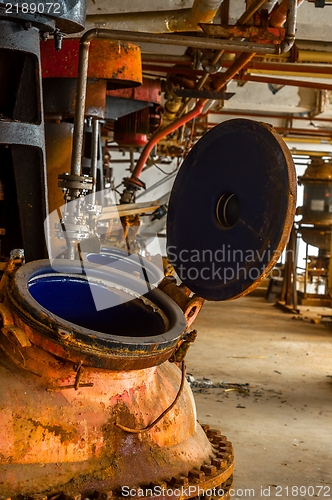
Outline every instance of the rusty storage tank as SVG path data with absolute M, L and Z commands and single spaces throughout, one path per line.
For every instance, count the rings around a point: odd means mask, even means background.
M 278 134 L 270 126 L 247 120 L 229 120 L 212 129 L 193 148 L 180 168 L 170 197 L 168 223 L 168 255 L 183 282 L 179 287 L 172 277 L 163 280 L 156 289 L 148 286 L 145 281 L 113 267 L 81 262 L 62 259 L 55 261 L 40 260 L 21 265 L 21 261 L 10 261 L 1 281 L 0 294 L 0 379 L 5 390 L 0 392 L 0 425 L 3 433 L 0 442 L 0 496 L 13 500 L 32 499 L 55 500 L 107 499 L 140 496 L 165 498 L 194 497 L 204 494 L 226 499 L 230 497 L 234 459 L 232 446 L 220 432 L 198 424 L 193 396 L 185 377 L 184 356 L 195 335 L 190 329 L 205 299 L 225 300 L 246 295 L 259 284 L 274 265 L 288 238 L 294 215 L 296 192 L 295 170 L 290 153 Z M 256 257 L 248 259 L 248 251 Z
M 317 247 L 322 251 L 330 253 L 332 218 L 332 159 L 327 162 L 320 158 L 313 157 L 303 176 L 299 177 L 299 184 L 304 186 L 303 206 L 297 212 L 303 216 L 300 222 L 300 230 L 304 241 L 309 244 Z
M 0 424 L 2 429 L 0 448 L 0 494 L 10 497 L 43 493 L 45 499 L 60 494 L 67 498 L 110 498 L 121 493 L 122 486 L 138 490 L 152 484 L 172 487 L 191 484 L 203 488 L 221 486 L 233 473 L 233 455 L 230 443 L 217 432 L 211 432 L 205 428 L 211 440 L 207 439 L 204 429 L 197 423 L 193 396 L 184 375 L 176 364 L 168 361 L 185 340 L 187 328 L 198 313 L 203 300 L 187 299 L 186 313 L 163 291 L 155 289 L 147 293 L 142 280 L 118 271 L 92 264 L 84 268 L 89 277 L 82 275 L 80 263 L 63 260 L 55 264 L 57 273 L 48 261 L 37 261 L 24 265 L 10 275 L 4 302 L 0 306 L 2 320 L 0 377 L 6 390 L 1 396 Z

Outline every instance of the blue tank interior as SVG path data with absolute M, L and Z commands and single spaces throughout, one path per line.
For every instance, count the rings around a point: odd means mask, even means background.
M 144 306 L 139 299 L 129 300 L 123 304 L 118 294 L 111 291 L 103 285 L 89 282 L 83 279 L 63 276 L 54 276 L 50 277 L 40 277 L 29 282 L 29 292 L 36 301 L 47 310 L 73 324 L 95 331 L 118 336 L 148 337 L 158 335 L 165 332 L 164 323 L 160 315 L 152 311 L 150 307 Z M 95 299 L 98 305 L 99 311 L 95 307 Z

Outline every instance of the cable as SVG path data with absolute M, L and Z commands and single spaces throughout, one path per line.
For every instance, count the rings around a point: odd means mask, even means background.
M 115 424 L 116 426 L 124 431 L 131 433 L 137 434 L 148 431 L 158 423 L 176 404 L 182 392 L 184 385 L 186 369 L 186 366 L 184 361 L 182 361 L 181 365 L 182 373 L 181 382 L 179 390 L 173 402 L 166 410 L 162 412 L 162 414 L 150 424 L 146 427 L 142 429 L 135 429 L 129 428 L 120 424 L 117 419 Z

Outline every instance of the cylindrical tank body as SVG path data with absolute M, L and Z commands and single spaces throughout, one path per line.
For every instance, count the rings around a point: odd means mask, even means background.
M 24 248 L 26 262 L 47 256 L 46 244 L 47 238 L 44 234 L 44 221 L 47 215 L 47 197 L 45 163 L 45 147 L 44 120 L 41 79 L 40 39 L 46 39 L 49 33 L 54 33 L 54 39 L 50 43 L 60 48 L 64 34 L 80 32 L 84 27 L 87 0 L 63 0 L 51 3 L 29 3 L 19 0 L 15 4 L 0 1 L 0 71 L 1 75 L 0 92 L 0 154 L 2 167 L 0 177 L 1 192 L 0 209 L 0 248 L 1 256 L 8 257 L 12 249 Z
M 61 51 L 54 51 L 52 39 L 41 44 L 41 52 L 44 106 L 46 122 L 45 126 L 49 207 L 50 213 L 64 205 L 64 198 L 61 190 L 58 186 L 58 175 L 70 171 L 73 134 L 73 120 L 76 104 L 76 93 L 78 70 L 79 39 L 64 39 Z M 103 119 L 106 105 L 106 88 L 117 89 L 136 88 L 142 84 L 141 56 L 139 47 L 131 43 L 103 40 L 92 40 L 89 55 L 89 61 L 85 113 L 85 117 Z M 87 126 L 84 132 L 84 141 L 82 165 L 82 173 L 90 175 L 89 168 L 91 164 L 91 127 Z M 101 190 L 103 186 L 103 157 L 99 154 L 98 163 L 97 190 Z M 99 137 L 99 147 L 101 142 Z

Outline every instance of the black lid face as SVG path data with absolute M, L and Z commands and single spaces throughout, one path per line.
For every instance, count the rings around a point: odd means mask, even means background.
M 279 258 L 289 236 L 295 214 L 296 200 L 296 175 L 293 161 L 287 146 L 270 125 L 244 119 L 235 119 L 221 123 L 204 135 L 192 149 L 181 166 L 172 190 L 169 205 L 167 228 L 168 257 L 184 284 L 194 292 L 207 300 L 225 300 L 240 297 L 252 291 L 267 275 Z

